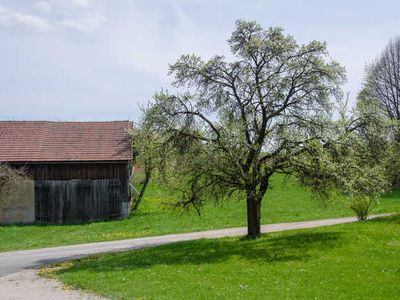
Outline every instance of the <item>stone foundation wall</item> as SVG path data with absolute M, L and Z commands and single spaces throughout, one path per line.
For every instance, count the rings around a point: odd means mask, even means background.
M 34 192 L 34 180 L 26 180 L 18 184 L 15 188 L 16 192 L 13 197 L 6 197 L 0 194 L 0 224 L 18 224 L 31 223 L 35 222 L 35 215 Z

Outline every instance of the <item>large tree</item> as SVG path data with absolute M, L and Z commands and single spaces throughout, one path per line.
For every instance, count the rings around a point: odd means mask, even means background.
M 394 121 L 395 135 L 397 141 L 400 142 L 400 134 L 397 123 L 400 121 L 400 37 L 390 40 L 386 47 L 374 62 L 367 66 L 366 71 L 366 75 L 363 89 L 359 96 L 359 102 L 363 102 L 363 105 L 373 106 L 379 113 L 390 120 Z
M 365 78 L 362 89 L 358 97 L 358 109 L 361 115 L 370 120 L 368 121 L 359 133 L 367 143 L 371 153 L 374 153 L 373 159 L 381 165 L 385 166 L 386 174 L 394 188 L 400 186 L 400 174 L 399 170 L 400 162 L 399 156 L 400 148 L 400 37 L 389 41 L 385 48 L 375 60 L 367 66 Z
M 329 59 L 326 43 L 315 41 L 300 46 L 291 35 L 285 35 L 281 28 L 271 28 L 264 30 L 258 23 L 239 20 L 228 42 L 233 55 L 232 61 L 218 55 L 206 61 L 195 55 L 183 55 L 170 68 L 170 73 L 174 78 L 173 85 L 177 91 L 173 93 L 162 91 L 155 95 L 153 103 L 146 112 L 147 122 L 151 123 L 178 152 L 174 173 L 183 175 L 178 181 L 187 187 L 184 196 L 184 203 L 200 204 L 204 199 L 225 197 L 237 193 L 246 195 L 247 209 L 248 236 L 255 238 L 260 237 L 260 206 L 269 186 L 271 176 L 277 172 L 298 174 L 299 163 L 296 157 L 315 154 L 311 149 L 328 144 L 333 105 L 333 98 L 340 96 L 340 85 L 345 80 L 344 69 L 337 62 Z

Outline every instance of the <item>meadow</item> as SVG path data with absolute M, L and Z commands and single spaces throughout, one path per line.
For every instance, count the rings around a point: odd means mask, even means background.
M 94 242 L 115 240 L 157 235 L 224 228 L 246 226 L 246 207 L 244 199 L 234 199 L 217 204 L 211 201 L 204 206 L 199 217 L 195 211 L 181 211 L 168 205 L 171 201 L 173 193 L 153 183 L 149 187 L 144 199 L 138 211 L 125 220 L 119 220 L 76 225 L 14 225 L 0 226 L 0 251 L 6 251 L 58 246 Z M 295 180 L 278 175 L 273 177 L 271 185 L 262 204 L 262 223 L 264 224 L 329 218 L 354 215 L 342 198 L 329 203 L 315 199 L 309 190 L 299 185 Z M 372 213 L 393 212 L 400 211 L 400 191 L 395 191 L 382 197 Z
M 380 219 L 327 227 L 265 234 L 259 240 L 249 240 L 242 238 L 230 238 L 184 242 L 133 251 L 95 256 L 61 264 L 50 270 L 43 270 L 43 274 L 60 279 L 69 287 L 88 290 L 111 299 L 400 299 L 400 293 L 400 215 Z

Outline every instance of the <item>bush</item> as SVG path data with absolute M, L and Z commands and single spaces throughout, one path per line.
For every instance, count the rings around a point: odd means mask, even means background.
M 377 199 L 376 197 L 366 196 L 358 196 L 350 198 L 350 200 L 349 207 L 355 212 L 359 221 L 366 220 L 368 216 L 370 211 L 377 203 Z

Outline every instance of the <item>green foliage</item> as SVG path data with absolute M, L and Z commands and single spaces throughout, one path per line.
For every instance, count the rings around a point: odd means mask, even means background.
M 149 173 L 155 173 L 151 175 L 156 176 L 159 169 L 163 167 L 166 162 L 164 159 L 167 155 L 168 148 L 166 148 L 166 142 L 164 138 L 160 135 L 143 120 L 141 122 L 137 123 L 134 127 L 129 133 L 132 139 L 132 143 L 135 159 L 134 163 L 140 166 L 144 169 L 144 174 Z
M 345 79 L 344 68 L 330 59 L 325 42 L 312 41 L 302 46 L 280 28 L 263 29 L 258 23 L 239 20 L 228 42 L 235 59 L 228 61 L 225 57 L 217 55 L 206 61 L 195 55 L 182 55 L 175 64 L 170 65 L 170 75 L 174 76 L 173 86 L 177 89 L 172 93 L 162 91 L 156 95 L 145 113 L 146 122 L 167 140 L 174 154 L 170 160 L 174 173 L 169 183 L 180 185 L 176 189 L 182 190 L 182 206 L 191 204 L 198 207 L 210 200 L 231 198 L 231 194 L 245 194 L 247 202 L 257 208 L 250 216 L 256 228 L 259 220 L 257 211 L 268 188 L 270 178 L 275 172 L 292 173 L 292 158 L 306 152 L 316 143 L 325 143 L 327 128 L 332 124 L 333 99 L 341 97 L 340 86 Z
M 268 234 L 257 240 L 248 240 L 236 238 L 192 241 L 152 248 L 121 253 L 100 255 L 62 264 L 60 269 L 55 270 L 54 275 L 69 286 L 86 289 L 111 299 L 289 299 L 399 299 L 400 263 L 399 258 L 400 218 L 397 216 L 388 218 L 366 222 L 303 230 Z
M 325 143 L 314 143 L 304 155 L 293 158 L 294 171 L 302 184 L 309 186 L 318 196 L 326 201 L 340 194 L 345 196 L 349 205 L 360 219 L 365 219 L 379 196 L 391 189 L 390 178 L 386 164 L 389 160 L 387 143 L 382 130 L 384 123 L 374 114 L 371 106 L 360 106 L 364 103 L 359 103 L 358 111 L 349 112 L 346 102 L 339 102 L 339 117 L 328 130 L 334 130 L 333 134 L 326 134 L 331 138 Z
M 400 187 L 400 96 L 399 92 L 400 88 L 400 38 L 395 38 L 389 42 L 385 48 L 380 54 L 377 59 L 367 66 L 363 87 L 358 97 L 357 107 L 360 114 L 369 121 L 362 129 L 360 133 L 366 142 L 370 151 L 373 155 L 372 159 L 385 168 L 385 175 L 393 187 Z
M 365 78 L 362 91 L 360 95 L 365 102 L 374 106 L 377 113 L 391 120 L 397 121 L 397 125 L 400 120 L 400 96 L 399 92 L 400 88 L 400 37 L 391 40 L 380 54 L 376 60 L 367 66 Z M 399 127 L 395 126 L 393 132 L 397 141 L 399 141 L 400 135 Z
M 356 214 L 359 220 L 365 220 L 373 207 L 376 205 L 378 197 L 388 188 L 388 182 L 384 176 L 385 170 L 380 166 L 376 166 L 371 168 L 365 167 L 360 167 L 356 166 L 357 169 L 347 173 L 348 176 L 342 176 L 340 183 L 346 193 L 347 191 L 349 206 Z
M 385 167 L 386 175 L 391 184 L 393 188 L 397 188 L 400 187 L 400 143 L 396 142 L 393 142 L 389 144 L 391 145 L 386 146 L 386 147 L 385 151 L 382 151 L 384 156 L 383 161 L 383 166 Z
M 377 199 L 374 197 L 361 195 L 357 195 L 350 198 L 350 200 L 349 207 L 356 213 L 358 220 L 363 221 L 361 220 L 366 220 L 369 214 L 371 209 L 377 204 Z

